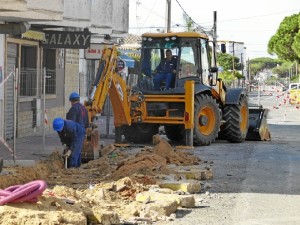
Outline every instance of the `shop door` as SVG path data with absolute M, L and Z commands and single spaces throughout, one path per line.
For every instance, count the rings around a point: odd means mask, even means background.
M 16 72 L 13 70 L 17 67 L 18 45 L 13 43 L 8 43 L 7 48 L 7 64 L 6 77 L 10 75 L 10 77 L 7 81 L 5 85 L 5 113 L 4 117 L 5 125 L 4 132 L 6 140 L 12 139 L 14 136 L 14 83 L 14 74 L 10 74 Z

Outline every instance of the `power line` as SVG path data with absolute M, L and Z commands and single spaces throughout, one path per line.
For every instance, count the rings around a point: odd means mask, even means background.
M 176 0 L 177 3 L 182 10 L 185 14 L 194 24 L 198 26 L 198 28 L 200 28 L 202 32 L 204 32 L 206 35 L 206 31 L 204 29 L 204 27 L 203 27 L 194 21 L 184 9 L 181 5 L 178 0 Z
M 155 6 L 156 6 L 157 0 L 156 0 L 153 5 L 148 14 L 146 17 L 146 19 L 145 19 L 143 24 L 145 24 L 147 21 Z
M 300 9 L 297 10 L 285 11 L 273 13 L 261 15 L 248 17 L 245 17 L 233 19 L 224 20 L 218 21 L 221 22 L 229 22 L 239 20 L 245 20 L 254 18 L 265 17 L 275 15 L 289 13 L 294 12 L 298 12 L 299 14 Z

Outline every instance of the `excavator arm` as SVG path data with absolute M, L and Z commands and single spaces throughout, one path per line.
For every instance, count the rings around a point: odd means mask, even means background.
M 87 162 L 94 159 L 99 157 L 98 142 L 99 144 L 99 135 L 97 127 L 94 123 L 97 114 L 101 113 L 106 99 L 109 94 L 110 100 L 113 108 L 114 116 L 114 124 L 116 128 L 120 127 L 123 125 L 131 125 L 130 111 L 129 96 L 127 96 L 130 92 L 126 90 L 126 83 L 123 79 L 118 73 L 117 68 L 117 62 L 118 58 L 117 51 L 116 47 L 112 46 L 113 47 L 106 47 L 103 51 L 101 59 L 100 57 L 99 66 L 95 80 L 92 87 L 89 98 L 84 104 L 88 111 L 89 117 L 89 122 L 90 126 L 86 129 L 87 133 L 86 138 L 82 152 L 82 162 Z
M 126 83 L 121 76 L 117 73 L 117 60 L 118 58 L 117 53 L 117 49 L 113 46 L 110 48 L 104 48 L 102 56 L 99 62 L 99 67 L 90 95 L 89 100 L 85 102 L 85 105 L 88 110 L 89 114 L 89 120 L 91 125 L 92 125 L 97 114 L 102 112 L 103 106 L 108 95 L 110 96 L 111 101 L 113 108 L 114 113 L 117 118 L 114 125 L 130 124 L 129 109 L 129 103 L 126 88 Z

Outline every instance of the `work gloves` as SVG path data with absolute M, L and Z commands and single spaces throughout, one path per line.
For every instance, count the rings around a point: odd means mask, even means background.
M 65 144 L 63 146 L 63 157 L 69 157 L 70 156 L 72 152 L 70 148 Z

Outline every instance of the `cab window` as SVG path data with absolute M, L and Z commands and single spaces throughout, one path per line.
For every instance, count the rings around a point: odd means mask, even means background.
M 179 69 L 179 78 L 192 77 L 196 77 L 198 76 L 197 71 L 198 64 L 197 57 L 196 44 L 196 40 L 183 40 L 182 45 L 180 60 Z

